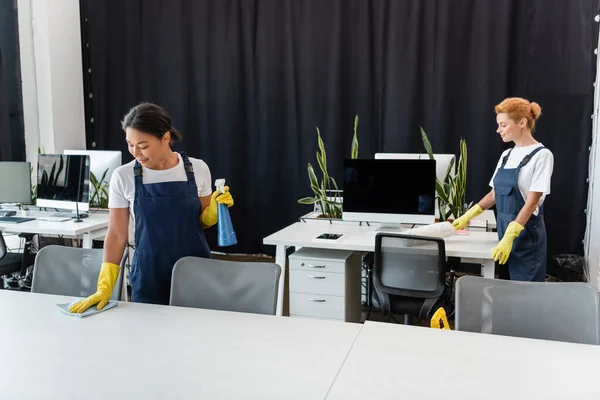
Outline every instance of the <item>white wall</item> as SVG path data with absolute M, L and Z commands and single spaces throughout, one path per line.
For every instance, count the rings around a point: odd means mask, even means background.
M 85 149 L 85 121 L 79 0 L 18 0 L 19 34 L 21 61 L 24 125 L 27 161 L 36 162 L 38 147 L 43 147 L 47 153 L 62 153 L 65 148 Z
M 586 236 L 584 242 L 585 258 L 588 271 L 588 281 L 600 290 L 600 182 L 596 181 L 600 179 L 600 158 L 599 151 L 600 129 L 600 83 L 598 77 L 598 72 L 600 68 L 599 58 L 597 56 L 597 74 L 595 84 L 595 91 L 593 117 L 592 145 L 590 153 L 589 170 L 589 184 L 588 203 L 586 211 L 587 215 L 587 221 Z M 596 22 L 600 22 L 600 17 L 596 16 Z M 600 36 L 597 47 L 600 48 Z

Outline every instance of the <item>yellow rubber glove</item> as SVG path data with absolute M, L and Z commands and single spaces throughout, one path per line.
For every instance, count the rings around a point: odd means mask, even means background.
M 229 191 L 229 187 L 225 185 L 224 189 L 225 193 L 221 193 L 218 189 L 213 193 L 211 199 L 209 206 L 203 211 L 201 216 L 201 220 L 205 227 L 210 227 L 214 225 L 218 222 L 218 204 L 226 204 L 228 208 L 233 206 L 234 202 L 232 197 Z
M 483 209 L 477 204 L 472 207 L 464 214 L 460 217 L 454 220 L 452 224 L 455 230 L 461 230 L 465 228 L 468 224 L 471 219 L 483 213 Z
M 446 330 L 450 330 L 450 326 L 448 322 L 444 307 L 440 307 L 434 314 L 431 319 L 431 320 L 430 324 L 431 328 L 440 329 L 440 319 L 443 324 L 443 325 L 442 329 Z
M 523 226 L 515 221 L 512 221 L 508 226 L 504 235 L 502 239 L 496 247 L 492 248 L 492 256 L 495 261 L 499 261 L 500 264 L 505 264 L 507 261 L 512 250 L 514 240 L 516 239 L 524 228 Z
M 98 280 L 97 290 L 94 294 L 83 300 L 82 300 L 71 306 L 69 310 L 72 313 L 78 313 L 80 314 L 84 312 L 89 308 L 97 304 L 97 309 L 101 311 L 110 299 L 120 271 L 120 266 L 112 263 L 104 262 L 102 265 Z

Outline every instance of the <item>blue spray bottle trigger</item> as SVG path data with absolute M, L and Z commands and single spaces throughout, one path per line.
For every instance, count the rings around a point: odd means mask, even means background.
M 232 224 L 228 208 L 226 204 L 218 204 L 218 246 L 223 247 L 232 246 L 237 244 L 237 240 Z M 217 179 L 215 182 L 216 189 L 224 193 L 225 179 Z

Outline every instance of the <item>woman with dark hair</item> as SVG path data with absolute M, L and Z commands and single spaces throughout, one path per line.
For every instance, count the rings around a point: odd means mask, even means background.
M 469 220 L 495 204 L 497 211 L 498 245 L 492 249 L 492 257 L 501 264 L 507 264 L 511 280 L 528 281 L 545 281 L 547 241 L 544 219 L 543 204 L 546 196 L 550 194 L 551 179 L 554 161 L 552 152 L 535 139 L 533 135 L 536 121 L 541 115 L 541 108 L 537 103 L 521 98 L 508 98 L 495 106 L 498 127 L 497 132 L 505 143 L 513 142 L 514 146 L 502 154 L 490 183 L 491 191 L 465 214 L 454 221 L 453 226 L 457 229 L 462 229 L 468 225 Z
M 72 306 L 70 312 L 81 313 L 95 304 L 100 311 L 109 301 L 120 270 L 119 263 L 128 240 L 128 231 L 130 215 L 135 223 L 135 250 L 130 277 L 133 301 L 158 304 L 169 304 L 172 268 L 177 260 L 185 256 L 210 257 L 210 252 L 203 229 L 216 224 L 218 203 L 233 206 L 233 199 L 227 186 L 224 193 L 211 191 L 211 173 L 205 162 L 171 150 L 173 143 L 181 139 L 180 133 L 172 126 L 169 114 L 161 107 L 147 102 L 133 107 L 124 118 L 122 124 L 129 150 L 135 160 L 116 169 L 111 177 L 109 201 L 109 224 L 104 247 L 104 255 L 96 293 Z

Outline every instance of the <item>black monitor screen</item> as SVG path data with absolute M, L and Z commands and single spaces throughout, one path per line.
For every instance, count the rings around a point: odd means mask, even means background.
M 393 160 L 371 159 L 346 159 L 344 165 L 343 212 L 350 212 L 435 215 L 435 189 L 436 169 L 435 160 Z
M 83 155 L 45 154 L 39 154 L 38 159 L 37 190 L 37 197 L 40 199 L 86 203 L 89 201 L 89 167 L 90 165 L 89 156 Z

